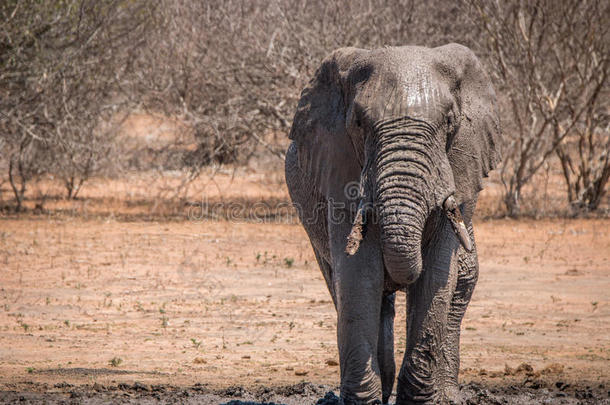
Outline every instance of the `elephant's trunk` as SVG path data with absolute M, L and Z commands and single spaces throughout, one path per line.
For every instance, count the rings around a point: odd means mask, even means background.
M 373 200 L 377 212 L 381 231 L 381 240 L 385 266 L 391 278 L 397 283 L 403 285 L 413 283 L 419 276 L 422 270 L 422 235 L 429 216 L 434 208 L 441 208 L 450 222 L 457 238 L 466 251 L 471 251 L 472 245 L 458 205 L 453 195 L 455 189 L 452 172 L 444 151 L 440 153 L 432 153 L 441 149 L 440 145 L 434 144 L 435 130 L 425 122 L 408 118 L 400 118 L 380 122 L 375 127 L 373 141 L 367 143 L 365 165 L 362 172 L 360 190 L 361 198 L 352 229 L 347 239 L 346 254 L 355 255 L 362 240 L 367 212 L 372 206 Z
M 375 166 L 376 170 L 376 203 L 381 233 L 382 249 L 386 268 L 391 278 L 397 283 L 403 285 L 413 283 L 419 276 L 422 270 L 422 235 L 427 218 L 434 207 L 433 183 L 436 183 L 435 176 L 431 171 L 434 166 L 431 156 L 431 142 L 433 129 L 428 125 L 420 121 L 404 120 L 394 120 L 377 126 L 376 131 L 377 149 Z

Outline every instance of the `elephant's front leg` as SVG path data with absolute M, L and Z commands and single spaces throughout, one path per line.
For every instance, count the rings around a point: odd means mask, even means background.
M 329 232 L 331 243 L 331 252 L 333 264 L 333 282 L 337 304 L 337 332 L 341 377 L 341 397 L 345 404 L 363 404 L 380 403 L 382 394 L 378 356 L 378 340 L 384 276 L 377 226 L 369 226 L 365 237 L 355 255 L 349 257 L 345 252 L 346 239 L 351 227 L 349 223 L 333 225 L 330 220 Z
M 427 250 L 422 274 L 416 282 L 408 287 L 407 298 L 407 341 L 404 359 L 398 379 L 397 396 L 397 405 L 418 403 L 435 404 L 448 402 L 449 397 L 453 395 L 453 370 L 446 357 L 446 346 L 454 344 L 449 327 L 449 316 L 457 281 L 458 265 L 458 250 L 459 244 L 448 223 L 441 224 Z
M 382 302 L 378 343 L 378 357 L 382 386 L 382 403 L 387 404 L 391 395 L 395 379 L 394 340 L 394 330 L 395 304 L 396 292 L 384 296 Z
M 472 223 L 468 227 L 470 237 L 473 242 L 473 252 L 468 252 L 460 248 L 458 254 L 458 269 L 457 282 L 448 315 L 446 344 L 444 346 L 444 357 L 446 361 L 445 392 L 449 398 L 459 398 L 459 391 L 458 378 L 460 362 L 459 355 L 460 330 L 462 320 L 473 293 L 478 277 L 478 261 Z

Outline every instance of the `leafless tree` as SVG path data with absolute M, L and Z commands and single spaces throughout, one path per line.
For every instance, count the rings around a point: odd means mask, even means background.
M 244 161 L 260 145 L 277 157 L 282 157 L 284 146 L 280 140 L 289 127 L 300 90 L 313 73 L 322 58 L 336 48 L 343 46 L 377 47 L 387 45 L 417 44 L 438 45 L 450 39 L 472 37 L 469 22 L 459 8 L 436 0 L 423 4 L 410 0 L 383 1 L 379 0 L 333 1 L 311 0 L 233 0 L 202 2 L 191 0 L 165 1 L 158 8 L 156 29 L 147 47 L 141 48 L 137 59 L 132 94 L 137 95 L 143 109 L 178 119 L 186 125 L 178 147 L 190 150 L 185 155 L 185 163 L 196 173 L 199 168 L 212 162 Z
M 264 153 L 281 158 L 299 93 L 323 57 L 339 46 L 375 47 L 410 44 L 434 46 L 457 41 L 474 49 L 489 67 L 498 91 L 506 139 L 501 177 L 505 188 L 504 203 L 510 215 L 519 215 L 521 192 L 541 167 L 548 167 L 550 159 L 558 158 L 566 181 L 566 193 L 574 210 L 595 210 L 608 185 L 608 25 L 608 5 L 600 0 L 586 0 L 577 3 L 564 0 L 505 1 L 463 0 L 453 3 L 434 0 L 425 3 L 413 0 L 331 0 L 210 0 L 163 0 L 153 3 L 142 0 L 51 0 L 47 2 L 7 0 L 0 4 L 0 165 L 1 181 L 9 184 L 20 209 L 28 183 L 48 174 L 63 181 L 69 198 L 75 198 L 86 180 L 128 160 L 135 168 L 187 169 L 187 180 L 195 178 L 205 164 L 244 163 L 249 157 Z M 140 151 L 119 150 L 116 140 L 122 119 L 135 109 L 168 118 L 175 130 L 176 140 L 147 146 Z
M 607 94 L 609 27 L 609 3 L 600 0 L 566 1 L 548 0 L 491 2 L 480 0 L 469 0 L 476 22 L 484 29 L 487 53 L 486 59 L 492 68 L 503 102 L 503 118 L 507 143 L 504 149 L 504 161 L 501 173 L 505 189 L 504 202 L 510 215 L 519 215 L 521 191 L 549 158 L 556 154 L 561 158 L 571 200 L 592 209 L 597 206 L 608 178 L 607 169 L 608 132 L 607 119 L 608 97 L 602 97 L 603 93 Z M 581 152 L 574 156 L 569 145 L 571 139 L 581 139 Z
M 575 213 L 593 211 L 597 209 L 607 192 L 607 186 L 610 175 L 610 142 L 608 118 L 607 112 L 603 113 L 591 111 L 586 112 L 583 123 L 573 130 L 573 134 L 558 146 L 556 153 L 561 163 L 562 171 L 566 184 L 568 200 Z
M 61 1 L 7 0 L 0 4 L 0 107 L 0 126 L 3 140 L 0 158 L 8 162 L 8 177 L 15 196 L 17 210 L 21 209 L 27 183 L 46 173 L 56 174 L 64 178 L 70 195 L 100 166 L 97 162 L 102 158 L 107 158 L 106 144 L 111 142 L 111 131 L 101 130 L 102 123 L 109 122 L 123 101 L 120 90 L 124 74 L 130 68 L 129 61 L 133 49 L 137 46 L 149 16 L 149 6 L 143 2 L 120 0 L 77 0 Z

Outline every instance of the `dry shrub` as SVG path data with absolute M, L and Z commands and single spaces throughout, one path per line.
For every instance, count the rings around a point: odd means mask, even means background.
M 0 90 L 4 96 L 0 98 L 0 199 L 11 193 L 18 211 L 26 198 L 37 198 L 26 189 L 41 179 L 61 179 L 67 198 L 82 196 L 82 185 L 94 176 L 127 176 L 130 171 L 155 172 L 154 179 L 169 178 L 164 193 L 149 198 L 167 200 L 174 186 L 174 199 L 182 200 L 190 183 L 209 168 L 228 164 L 281 170 L 287 134 L 299 94 L 325 55 L 340 46 L 368 48 L 410 44 L 433 46 L 455 41 L 473 48 L 487 66 L 497 90 L 504 133 L 504 161 L 479 204 L 492 215 L 553 215 L 605 210 L 607 185 L 610 174 L 608 122 L 608 24 L 603 23 L 610 6 L 599 0 L 577 2 L 548 0 L 491 2 L 476 0 L 446 1 L 382 0 L 329 1 L 315 0 L 211 0 L 162 0 L 153 4 L 142 0 L 53 0 L 48 2 L 7 0 L 0 4 Z M 134 116 L 153 117 L 148 132 L 162 132 L 170 137 L 138 138 L 124 131 Z M 556 195 L 557 173 L 564 178 L 564 188 Z M 175 186 L 175 177 L 181 177 L 181 185 Z

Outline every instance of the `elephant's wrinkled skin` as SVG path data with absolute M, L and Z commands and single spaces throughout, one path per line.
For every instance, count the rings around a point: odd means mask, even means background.
M 407 344 L 397 384 L 397 404 L 459 402 L 458 376 L 460 324 L 477 279 L 478 265 L 471 220 L 482 180 L 499 161 L 498 147 L 500 134 L 494 91 L 479 61 L 468 48 L 453 44 L 431 49 L 420 47 L 391 47 L 374 50 L 343 48 L 335 51 L 325 59 L 302 94 L 290 134 L 291 143 L 286 156 L 286 178 L 291 196 L 310 239 L 338 314 L 338 344 L 341 374 L 341 397 L 345 404 L 387 402 L 392 391 L 395 375 L 393 344 L 394 299 L 397 289 L 407 292 Z

